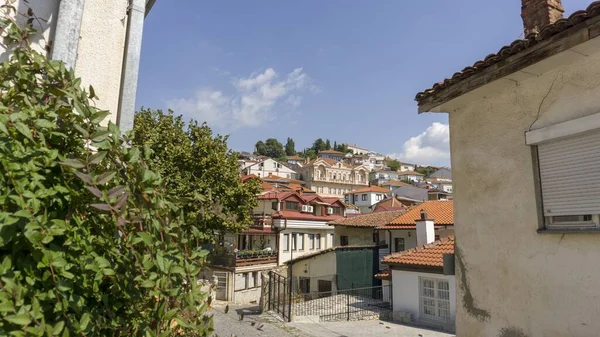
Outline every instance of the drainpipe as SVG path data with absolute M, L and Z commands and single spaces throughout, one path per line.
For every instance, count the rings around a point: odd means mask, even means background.
M 388 235 L 389 241 L 388 239 L 389 244 L 388 246 L 389 250 L 389 254 L 393 253 L 392 252 L 392 245 L 391 238 L 392 238 L 391 234 L 391 230 L 386 230 L 388 231 Z
M 64 62 L 67 69 L 74 69 L 76 62 L 83 12 L 85 0 L 61 0 L 59 6 L 56 27 L 51 55 L 51 59 L 56 60 L 60 60 Z
M 129 0 L 128 15 L 125 45 L 125 50 L 123 60 L 119 101 L 119 105 L 116 123 L 122 131 L 127 131 L 132 129 L 134 120 L 139 68 L 144 24 L 144 20 L 146 12 L 146 0 Z

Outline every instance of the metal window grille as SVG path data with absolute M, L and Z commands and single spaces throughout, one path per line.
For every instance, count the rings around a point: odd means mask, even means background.
M 450 319 L 450 293 L 448 280 L 427 278 L 419 278 L 420 286 L 420 299 L 421 315 L 427 318 L 441 320 L 446 320 Z

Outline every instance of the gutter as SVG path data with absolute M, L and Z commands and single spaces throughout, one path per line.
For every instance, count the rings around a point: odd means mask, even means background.
M 136 99 L 138 80 L 144 21 L 146 15 L 155 2 L 155 0 L 129 0 L 127 26 L 125 42 L 125 49 L 123 59 L 119 101 L 116 123 L 122 131 L 127 131 L 133 129 L 133 125 L 136 107 Z
M 63 0 L 60 1 L 52 50 L 50 58 L 54 60 L 60 60 L 64 62 L 67 69 L 75 69 L 79 41 L 85 0 Z

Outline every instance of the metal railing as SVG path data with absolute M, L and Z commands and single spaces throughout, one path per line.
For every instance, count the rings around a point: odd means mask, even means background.
M 356 320 L 368 318 L 379 318 L 381 314 L 387 313 L 392 310 L 391 302 L 391 288 L 388 284 L 387 286 L 381 286 L 349 289 L 326 292 L 313 292 L 306 294 L 298 294 L 292 298 L 293 306 L 292 311 L 295 316 L 318 316 L 319 321 L 329 321 Z
M 292 304 L 291 299 L 290 284 L 288 278 L 272 271 L 269 271 L 269 282 L 267 292 L 267 309 L 281 315 L 284 321 L 291 321 Z

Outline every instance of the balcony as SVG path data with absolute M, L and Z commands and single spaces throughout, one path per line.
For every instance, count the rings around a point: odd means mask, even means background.
M 237 253 L 229 252 L 214 252 L 210 257 L 211 264 L 229 267 L 238 267 L 268 264 L 277 264 L 278 260 L 278 256 L 277 251 L 251 251 L 247 250 L 245 251 L 238 251 Z

